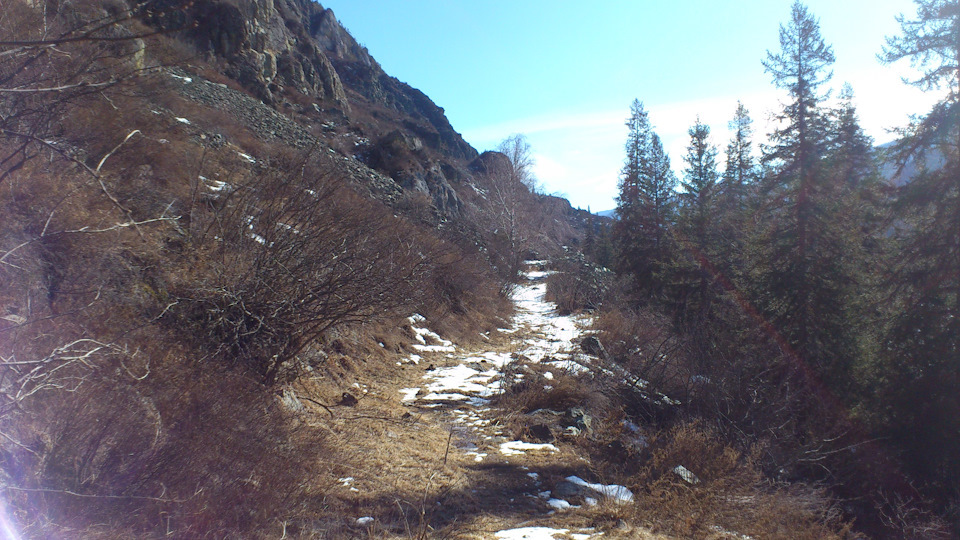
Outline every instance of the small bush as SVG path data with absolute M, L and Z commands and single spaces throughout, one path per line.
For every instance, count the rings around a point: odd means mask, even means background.
M 301 351 L 332 327 L 409 313 L 423 291 L 433 263 L 434 243 L 421 238 L 414 227 L 388 213 L 386 209 L 363 199 L 349 189 L 330 170 L 313 168 L 292 180 L 272 171 L 237 189 L 232 199 L 209 215 L 206 230 L 199 241 L 213 244 L 208 277 L 177 292 L 183 303 L 176 324 L 190 325 L 205 342 L 209 353 L 251 372 L 270 385 L 277 381 L 282 369 Z M 305 172 L 310 165 L 320 167 L 307 156 L 298 169 Z
M 661 434 L 652 441 L 652 457 L 648 465 L 632 479 L 639 495 L 636 507 L 636 519 L 654 525 L 656 529 L 685 537 L 712 537 L 719 534 L 746 534 L 760 538 L 807 539 L 844 538 L 849 527 L 840 521 L 836 505 L 821 491 L 799 485 L 787 487 L 767 484 L 756 465 L 758 450 L 743 452 L 726 444 L 721 435 L 700 422 L 681 424 Z M 685 478 L 675 470 L 680 465 L 695 476 Z
M 497 403 L 506 410 L 528 413 L 541 409 L 546 409 L 556 411 L 565 411 L 572 407 L 585 405 L 593 391 L 588 383 L 575 374 L 564 372 L 553 372 L 553 379 L 546 379 L 542 373 L 528 372 L 522 379 L 509 385 L 498 399 Z M 504 377 L 508 380 L 512 380 L 508 372 Z
M 613 275 L 610 271 L 592 264 L 581 257 L 569 256 L 553 264 L 556 271 L 547 278 L 546 300 L 556 303 L 558 309 L 561 314 L 566 314 L 584 310 L 593 311 L 598 309 L 615 301 L 613 297 L 617 296 Z
M 296 426 L 274 397 L 246 378 L 195 369 L 169 355 L 166 360 L 136 365 L 127 357 L 124 370 L 120 358 L 88 359 L 99 368 L 86 376 L 90 380 L 72 392 L 50 392 L 22 404 L 30 416 L 22 418 L 12 433 L 21 440 L 38 442 L 9 454 L 5 469 L 20 471 L 16 484 L 22 489 L 10 503 L 21 512 L 23 532 L 43 536 L 67 529 L 84 530 L 96 523 L 112 523 L 117 530 L 128 530 L 134 535 L 155 532 L 195 537 L 222 537 L 226 534 L 258 531 L 276 522 L 297 517 L 312 487 L 305 481 L 321 473 L 316 463 L 304 456 L 328 454 L 317 431 Z

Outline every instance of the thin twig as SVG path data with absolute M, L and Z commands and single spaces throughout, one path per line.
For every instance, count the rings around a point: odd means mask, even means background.
M 41 488 L 25 488 L 7 485 L 0 485 L 0 489 L 7 489 L 24 492 L 54 493 L 63 494 L 84 498 L 130 499 L 137 500 L 150 500 L 159 502 L 182 503 L 186 502 L 190 499 L 174 499 L 148 496 L 124 495 L 104 495 L 84 494 L 78 493 L 68 490 L 64 490 Z

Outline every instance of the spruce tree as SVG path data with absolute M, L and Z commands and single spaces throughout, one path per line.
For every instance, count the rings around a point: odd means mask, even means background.
M 652 131 L 647 114 L 640 102 L 636 99 L 631 106 L 631 115 L 627 122 L 628 134 L 626 145 L 626 160 L 621 175 L 617 211 L 618 220 L 614 229 L 614 241 L 617 252 L 617 267 L 620 272 L 633 276 L 639 289 L 651 296 L 662 290 L 662 272 L 671 256 L 672 248 L 670 229 L 673 225 L 676 179 L 659 137 Z
M 657 296 L 662 292 L 665 278 L 664 272 L 671 263 L 675 249 L 672 231 L 676 216 L 676 195 L 677 179 L 671 167 L 669 157 L 665 151 L 658 135 L 654 132 L 651 137 L 650 158 L 647 171 L 640 184 L 643 203 L 641 210 L 641 240 L 646 247 L 645 254 L 648 260 L 650 280 L 645 286 L 650 296 Z
M 699 116 L 694 126 L 688 130 L 690 140 L 684 160 L 686 166 L 681 184 L 684 190 L 680 195 L 684 210 L 689 222 L 686 228 L 689 236 L 701 247 L 706 247 L 710 215 L 715 200 L 718 176 L 716 163 L 717 149 L 710 142 L 710 127 L 700 122 Z
M 725 155 L 726 159 L 723 177 L 723 192 L 736 202 L 741 202 L 746 194 L 746 190 L 757 178 L 756 164 L 752 154 L 753 122 L 747 109 L 742 102 L 738 101 L 734 117 L 727 125 L 732 132 L 731 140 L 727 146 Z
M 717 149 L 710 142 L 710 128 L 697 118 L 695 125 L 689 129 L 690 142 L 684 160 L 686 166 L 681 184 L 684 190 L 679 194 L 680 204 L 679 222 L 681 234 L 677 244 L 681 251 L 674 267 L 672 279 L 673 294 L 681 320 L 696 316 L 701 320 L 709 306 L 709 285 L 712 280 L 707 267 L 715 260 L 718 250 L 716 244 L 716 207 L 718 174 L 716 161 Z
M 739 281 L 748 267 L 746 246 L 748 238 L 756 226 L 752 216 L 756 206 L 755 188 L 759 178 L 757 162 L 753 154 L 753 122 L 746 107 L 738 101 L 734 117 L 728 124 L 732 134 L 725 151 L 725 168 L 717 190 L 717 217 L 715 225 L 718 242 L 717 266 L 719 270 L 730 280 Z
M 651 128 L 647 113 L 639 100 L 635 99 L 631 105 L 631 115 L 625 123 L 628 129 L 628 134 L 625 146 L 626 159 L 620 178 L 616 212 L 618 220 L 614 228 L 614 242 L 617 254 L 616 267 L 622 273 L 635 274 L 639 273 L 643 255 L 636 237 L 638 231 L 642 203 L 641 198 L 640 183 L 648 161 Z
M 922 480 L 940 489 L 941 497 L 960 498 L 960 488 L 954 480 L 960 476 L 960 362 L 960 39 L 960 2 L 941 0 L 915 0 L 918 14 L 915 20 L 898 17 L 903 35 L 888 38 L 881 58 L 890 63 L 908 58 L 923 74 L 911 83 L 925 90 L 948 88 L 950 93 L 925 116 L 909 126 L 894 149 L 897 162 L 902 166 L 911 158 L 922 166 L 920 172 L 900 188 L 894 208 L 899 247 L 889 285 L 896 302 L 885 346 L 887 363 L 878 379 L 886 383 L 880 393 L 881 405 L 887 411 L 886 430 L 903 448 L 908 465 Z M 928 159 L 943 166 L 925 168 Z
M 851 350 L 854 340 L 849 331 L 843 301 L 849 292 L 838 213 L 842 207 L 835 196 L 827 166 L 829 120 L 820 103 L 828 96 L 821 88 L 831 78 L 830 65 L 835 61 L 832 50 L 821 37 L 818 20 L 802 4 L 796 2 L 792 5 L 790 22 L 780 28 L 781 51 L 777 54 L 768 52 L 764 65 L 777 86 L 787 90 L 790 98 L 780 116 L 783 126 L 770 135 L 772 145 L 765 148 L 764 160 L 772 173 L 763 182 L 765 222 L 770 226 L 759 239 L 763 261 L 759 267 L 761 288 L 756 297 L 798 354 L 836 388 L 846 384 L 855 354 Z

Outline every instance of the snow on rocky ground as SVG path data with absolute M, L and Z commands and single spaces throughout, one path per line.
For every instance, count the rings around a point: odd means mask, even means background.
M 558 529 L 546 527 L 523 527 L 521 528 L 503 530 L 496 533 L 497 540 L 553 540 L 559 538 L 571 538 L 575 540 L 586 540 L 600 537 L 603 533 L 594 533 L 590 530 L 584 529 L 588 532 L 572 533 L 567 529 Z
M 451 424 L 451 432 L 459 432 L 457 449 L 475 462 L 535 459 L 538 464 L 556 458 L 562 451 L 553 444 L 508 440 L 497 426 L 490 424 L 489 400 L 501 392 L 506 378 L 519 379 L 523 377 L 520 363 L 548 365 L 555 371 L 567 370 L 575 373 L 585 371 L 590 362 L 588 357 L 576 351 L 575 343 L 588 321 L 585 317 L 559 315 L 554 304 L 545 300 L 546 284 L 544 280 L 551 272 L 532 270 L 525 274 L 525 281 L 517 286 L 513 294 L 516 310 L 513 326 L 500 332 L 519 336 L 513 352 L 464 352 L 428 328 L 428 321 L 420 315 L 410 317 L 409 322 L 417 342 L 414 347 L 419 354 L 412 354 L 400 363 L 409 364 L 431 363 L 420 387 L 401 388 L 402 402 L 426 410 L 445 414 Z M 494 537 L 508 540 L 570 538 L 584 540 L 600 537 L 603 533 L 593 530 L 526 526 L 501 530 Z M 526 494 L 529 499 L 542 501 L 541 513 L 528 518 L 550 520 L 555 513 L 580 508 L 542 489 L 537 471 L 524 472 L 531 482 L 531 492 Z M 625 486 L 590 483 L 571 475 L 565 481 L 595 494 L 595 498 L 584 497 L 586 504 L 597 504 L 603 498 L 625 503 L 633 501 L 633 495 Z M 529 268 L 540 268 L 545 261 L 527 261 Z

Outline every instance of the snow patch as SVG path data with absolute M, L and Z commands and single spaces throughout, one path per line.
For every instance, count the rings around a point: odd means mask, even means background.
M 698 477 L 692 472 L 688 469 L 681 465 L 677 465 L 673 470 L 673 472 L 686 482 L 690 484 L 698 484 L 700 481 Z
M 565 479 L 573 484 L 588 488 L 616 501 L 622 503 L 633 502 L 634 497 L 631 491 L 624 486 L 618 485 L 608 485 L 589 483 L 576 476 L 570 476 Z
M 419 365 L 419 363 L 422 358 L 420 355 L 415 354 L 411 354 L 406 358 L 401 360 L 400 364 L 408 364 Z
M 400 402 L 410 402 L 415 400 L 417 395 L 421 389 L 418 388 L 403 388 L 399 390 L 403 396 Z
M 556 529 L 544 527 L 524 527 L 499 531 L 495 533 L 495 538 L 502 540 L 553 540 L 560 536 L 568 533 L 569 529 Z
M 573 508 L 579 508 L 578 506 L 572 505 L 567 501 L 562 499 L 551 498 L 547 502 L 547 504 L 556 510 L 567 510 Z
M 474 461 L 479 463 L 483 461 L 483 460 L 488 454 L 475 451 L 469 451 L 465 453 L 468 456 L 474 456 Z
M 199 179 L 203 182 L 205 186 L 209 191 L 216 192 L 220 192 L 229 191 L 231 188 L 230 184 L 226 182 L 215 180 L 211 180 L 203 176 L 199 176 Z
M 741 534 L 734 531 L 727 530 L 719 526 L 715 525 L 710 527 L 714 531 L 725 536 L 731 536 L 739 540 L 754 540 L 754 537 L 747 535 Z
M 500 450 L 501 454 L 510 456 L 513 455 L 524 455 L 529 452 L 544 453 L 555 453 L 560 452 L 558 448 L 552 444 L 546 443 L 529 443 L 522 441 L 509 441 L 500 444 Z
M 424 376 L 434 381 L 427 385 L 427 391 L 432 393 L 455 392 L 466 394 L 471 394 L 481 397 L 489 397 L 500 391 L 500 381 L 494 380 L 500 373 L 496 370 L 489 370 L 481 372 L 462 364 L 456 366 L 436 369 Z

